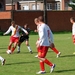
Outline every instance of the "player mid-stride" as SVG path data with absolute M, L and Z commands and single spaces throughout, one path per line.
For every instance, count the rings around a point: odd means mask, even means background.
M 72 18 L 71 16 L 70 21 L 73 25 L 72 26 L 72 35 L 74 46 L 75 44 L 75 18 L 73 16 Z M 74 55 L 75 53 L 75 52 L 73 53 Z
M 49 26 L 50 32 L 50 38 L 49 36 L 50 40 L 49 38 L 50 45 L 49 48 L 55 52 L 57 56 L 56 55 L 57 59 L 59 56 L 60 58 L 61 52 L 59 52 L 55 46 L 53 36 L 53 34 Z M 41 24 L 37 23 L 37 30 L 34 31 L 37 32 L 38 32 L 38 27 L 39 29 L 40 25 Z M 37 57 L 38 57 L 38 55 L 34 56 Z
M 35 74 L 42 74 L 46 73 L 44 65 L 47 64 L 51 69 L 50 68 L 50 73 L 52 73 L 55 67 L 55 66 L 56 65 L 51 62 L 46 58 L 46 54 L 47 54 L 50 43 L 49 40 L 50 34 L 50 30 L 48 26 L 43 22 L 43 20 L 42 16 L 41 16 L 37 18 L 36 17 L 34 21 L 36 25 L 39 25 L 38 30 L 39 38 L 37 42 L 36 42 L 38 53 L 38 57 L 40 64 L 40 71 Z
M 17 53 L 20 53 L 20 48 L 21 44 L 25 41 L 25 43 L 28 49 L 31 54 L 33 53 L 29 44 L 29 39 L 30 27 L 29 29 L 28 24 L 25 24 L 23 28 L 26 30 L 27 30 L 28 34 L 28 35 L 23 31 L 22 30 L 22 35 L 21 35 L 18 43 L 17 50 L 18 50 Z
M 20 35 L 19 32 L 20 30 L 24 31 L 28 36 L 28 32 L 26 30 L 19 26 L 15 24 L 15 21 L 13 21 L 12 20 L 11 25 L 9 28 L 3 35 L 10 34 L 8 33 L 12 32 L 10 39 L 9 45 L 8 48 L 7 52 L 6 50 L 7 54 L 9 54 L 13 53 L 13 52 L 15 49 L 19 40 Z M 13 43 L 13 47 L 12 45 Z

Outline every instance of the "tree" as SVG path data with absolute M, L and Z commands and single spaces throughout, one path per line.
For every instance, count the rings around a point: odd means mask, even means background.
M 69 4 L 70 7 L 72 7 L 72 10 L 75 10 L 75 0 L 72 0 Z

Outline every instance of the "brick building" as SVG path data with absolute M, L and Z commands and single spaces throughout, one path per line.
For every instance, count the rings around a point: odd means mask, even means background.
M 36 0 L 38 1 L 34 0 L 13 0 L 13 9 L 16 10 L 43 10 L 44 9 L 43 6 L 44 5 L 43 0 Z M 72 10 L 70 9 L 72 8 L 67 5 L 73 0 L 46 0 L 47 2 L 47 10 Z M 12 8 L 12 0 L 6 0 L 6 10 L 11 10 Z

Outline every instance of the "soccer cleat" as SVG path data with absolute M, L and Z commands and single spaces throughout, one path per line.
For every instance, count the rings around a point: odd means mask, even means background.
M 7 54 L 11 54 L 12 53 L 11 50 L 7 50 L 6 52 Z
M 75 53 L 75 52 L 73 53 L 74 55 Z
M 55 65 L 54 63 L 53 66 L 51 66 L 50 74 L 51 73 L 54 71 Z
M 17 53 L 20 53 L 20 51 L 17 51 Z
M 60 57 L 61 53 L 60 51 L 57 55 L 57 58 Z
M 47 72 L 44 71 L 40 71 L 35 74 L 43 74 Z
M 2 62 L 2 65 L 6 64 L 5 63 L 5 58 Z
M 38 57 L 38 53 L 35 57 L 37 58 Z
M 34 52 L 30 51 L 31 54 L 34 54 L 32 53 Z

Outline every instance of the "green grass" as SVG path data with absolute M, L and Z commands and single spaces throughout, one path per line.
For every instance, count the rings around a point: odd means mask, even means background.
M 38 35 L 30 35 L 30 45 L 33 51 L 33 54 L 31 54 L 29 53 L 27 48 L 25 44 L 26 43 L 22 43 L 21 48 L 21 53 L 19 54 L 15 53 L 18 51 L 16 49 L 13 54 L 8 55 L 7 53 L 6 55 L 6 51 L 8 46 L 10 36 L 0 36 L 0 55 L 6 59 L 6 64 L 3 66 L 0 65 L 0 75 L 36 75 L 36 72 L 40 70 L 39 63 L 38 59 L 34 57 L 37 53 L 37 52 L 36 48 L 35 43 L 38 37 Z M 46 71 L 47 73 L 44 75 L 75 75 L 75 55 L 73 55 L 73 53 L 75 50 L 75 48 L 73 47 L 75 47 L 72 42 L 71 33 L 64 33 L 66 34 L 60 33 L 62 34 L 54 34 L 54 40 L 56 48 L 61 52 L 61 56 L 60 58 L 56 58 L 56 54 L 51 50 L 49 49 L 48 53 L 46 57 L 52 62 L 56 64 L 56 67 L 53 73 L 50 74 L 49 72 L 50 70 L 49 66 L 45 65 Z

